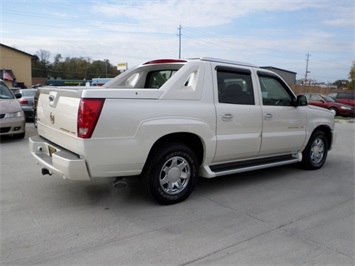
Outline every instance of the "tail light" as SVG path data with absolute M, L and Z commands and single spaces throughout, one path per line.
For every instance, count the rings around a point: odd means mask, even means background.
M 25 99 L 21 98 L 19 101 L 21 105 L 27 105 L 28 103 L 27 99 Z
M 83 138 L 89 138 L 91 137 L 94 130 L 102 109 L 105 99 L 97 99 L 85 98 L 87 99 L 82 99 L 79 106 L 78 114 L 77 127 L 78 137 Z

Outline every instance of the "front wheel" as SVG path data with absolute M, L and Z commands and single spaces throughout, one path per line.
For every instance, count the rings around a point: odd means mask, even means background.
M 334 107 L 331 107 L 328 109 L 334 113 L 334 116 L 337 116 L 338 114 L 338 109 Z
M 196 156 L 191 149 L 184 145 L 177 143 L 164 145 L 153 151 L 149 157 L 147 162 L 143 170 L 143 181 L 148 192 L 155 200 L 162 204 L 168 205 L 177 203 L 183 201 L 190 195 L 194 188 L 198 177 L 198 165 Z
M 328 140 L 324 132 L 320 131 L 315 131 L 312 135 L 305 149 L 302 154 L 303 156 L 301 163 L 302 167 L 309 170 L 313 170 L 321 168 L 324 164 L 326 160 L 328 152 Z

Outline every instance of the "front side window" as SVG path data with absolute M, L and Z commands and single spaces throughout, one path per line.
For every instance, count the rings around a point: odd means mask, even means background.
M 261 87 L 263 104 L 265 105 L 278 106 L 292 106 L 293 104 L 293 97 L 289 94 L 288 90 L 284 84 L 276 77 L 272 76 L 259 76 L 260 84 Z
M 217 73 L 218 87 L 218 98 L 220 103 L 234 104 L 249 105 L 254 105 L 254 95 L 251 77 L 251 73 L 242 73 L 219 70 Z

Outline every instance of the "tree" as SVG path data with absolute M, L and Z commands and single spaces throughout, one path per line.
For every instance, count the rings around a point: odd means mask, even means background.
M 56 54 L 54 57 L 54 62 L 52 63 L 49 62 L 50 52 L 43 50 L 39 50 L 37 53 L 37 59 L 32 64 L 32 72 L 34 77 L 49 77 L 65 79 L 81 79 L 90 80 L 93 78 L 102 78 L 107 77 L 111 78 L 116 76 L 120 74 L 116 67 L 110 64 L 109 60 L 96 60 L 92 61 L 89 57 L 67 57 L 64 59 L 61 54 Z
M 36 56 L 37 54 L 36 59 L 38 60 L 34 60 L 32 63 L 32 75 L 35 77 L 48 77 L 48 71 L 50 63 L 49 60 L 50 56 L 50 52 L 45 50 L 44 50 L 40 49 L 42 50 L 37 51 Z
M 333 83 L 333 85 L 336 85 L 337 87 L 337 89 L 343 89 L 348 87 L 349 85 L 349 80 L 343 79 L 345 80 L 338 80 Z
M 63 58 L 61 54 L 56 54 L 54 58 L 54 62 L 51 64 L 51 68 L 50 75 L 52 77 L 61 77 L 61 79 L 64 75 L 65 77 L 64 72 L 65 72 L 64 69 Z
M 353 64 L 350 70 L 349 75 L 349 79 L 350 81 L 348 85 L 348 89 L 355 90 L 355 62 L 353 62 Z

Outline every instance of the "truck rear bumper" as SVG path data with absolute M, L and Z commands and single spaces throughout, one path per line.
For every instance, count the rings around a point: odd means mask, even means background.
M 49 173 L 59 175 L 65 179 L 76 180 L 83 180 L 83 181 L 91 179 L 84 159 L 78 157 L 78 155 L 66 150 L 56 146 L 44 139 L 39 136 L 29 137 L 29 148 L 31 153 L 34 157 L 39 165 L 43 166 L 44 168 L 48 169 Z

